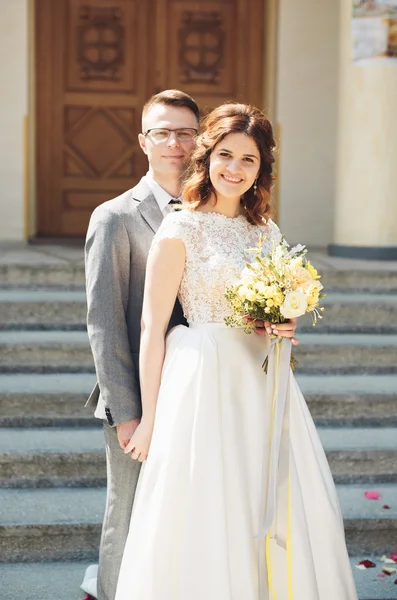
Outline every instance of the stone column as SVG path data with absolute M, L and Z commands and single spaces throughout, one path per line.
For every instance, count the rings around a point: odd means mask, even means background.
M 336 256 L 366 259 L 397 260 L 397 60 L 393 63 L 384 59 L 354 63 L 352 57 L 352 39 L 351 32 L 352 0 L 340 0 L 341 16 L 339 113 L 338 150 L 334 242 L 329 248 L 329 254 Z

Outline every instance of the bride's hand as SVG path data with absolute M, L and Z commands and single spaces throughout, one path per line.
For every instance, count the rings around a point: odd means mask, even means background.
M 142 420 L 140 424 L 139 424 L 129 442 L 125 448 L 124 453 L 126 454 L 131 452 L 131 458 L 140 462 L 146 461 L 149 451 L 153 430 L 153 424 L 144 420 Z
M 265 321 L 255 321 L 255 332 L 260 335 L 265 335 L 266 333 L 270 335 L 274 334 L 278 336 L 283 337 L 290 339 L 293 345 L 299 345 L 299 340 L 294 337 L 297 324 L 297 320 L 293 318 L 285 322 L 280 324 L 275 325 Z

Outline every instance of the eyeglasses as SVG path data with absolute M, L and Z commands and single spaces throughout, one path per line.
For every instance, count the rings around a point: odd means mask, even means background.
M 148 129 L 144 134 L 145 137 L 150 137 L 153 142 L 157 143 L 166 142 L 169 138 L 172 133 L 175 133 L 176 139 L 180 142 L 190 142 L 194 140 L 198 133 L 198 129 L 188 128 L 175 129 L 157 128 Z

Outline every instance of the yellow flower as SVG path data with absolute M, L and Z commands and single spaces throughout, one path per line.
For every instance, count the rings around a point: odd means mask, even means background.
M 318 303 L 319 299 L 318 294 L 312 294 L 314 295 L 307 296 L 307 298 L 308 306 L 312 307 L 316 305 Z
M 279 289 L 273 298 L 275 305 L 276 306 L 278 307 L 282 305 L 284 301 L 284 295 Z
M 309 306 L 313 306 L 317 304 L 319 300 L 319 292 L 323 289 L 323 285 L 318 281 L 313 280 L 312 282 L 303 287 L 303 291 L 306 297 Z
M 275 304 L 273 300 L 272 299 L 268 299 L 266 304 L 268 304 L 266 305 L 270 308 L 274 306 Z
M 273 298 L 277 292 L 277 288 L 274 286 L 266 286 L 264 291 L 263 294 L 266 299 Z
M 306 268 L 309 273 L 314 280 L 318 279 L 322 276 L 318 275 L 318 271 L 311 265 L 310 261 L 307 261 Z

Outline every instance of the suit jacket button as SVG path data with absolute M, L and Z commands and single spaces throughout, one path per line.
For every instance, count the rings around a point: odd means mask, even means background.
M 107 418 L 109 424 L 111 427 L 114 423 L 113 417 L 112 417 L 110 409 L 107 407 L 105 407 L 105 414 Z

